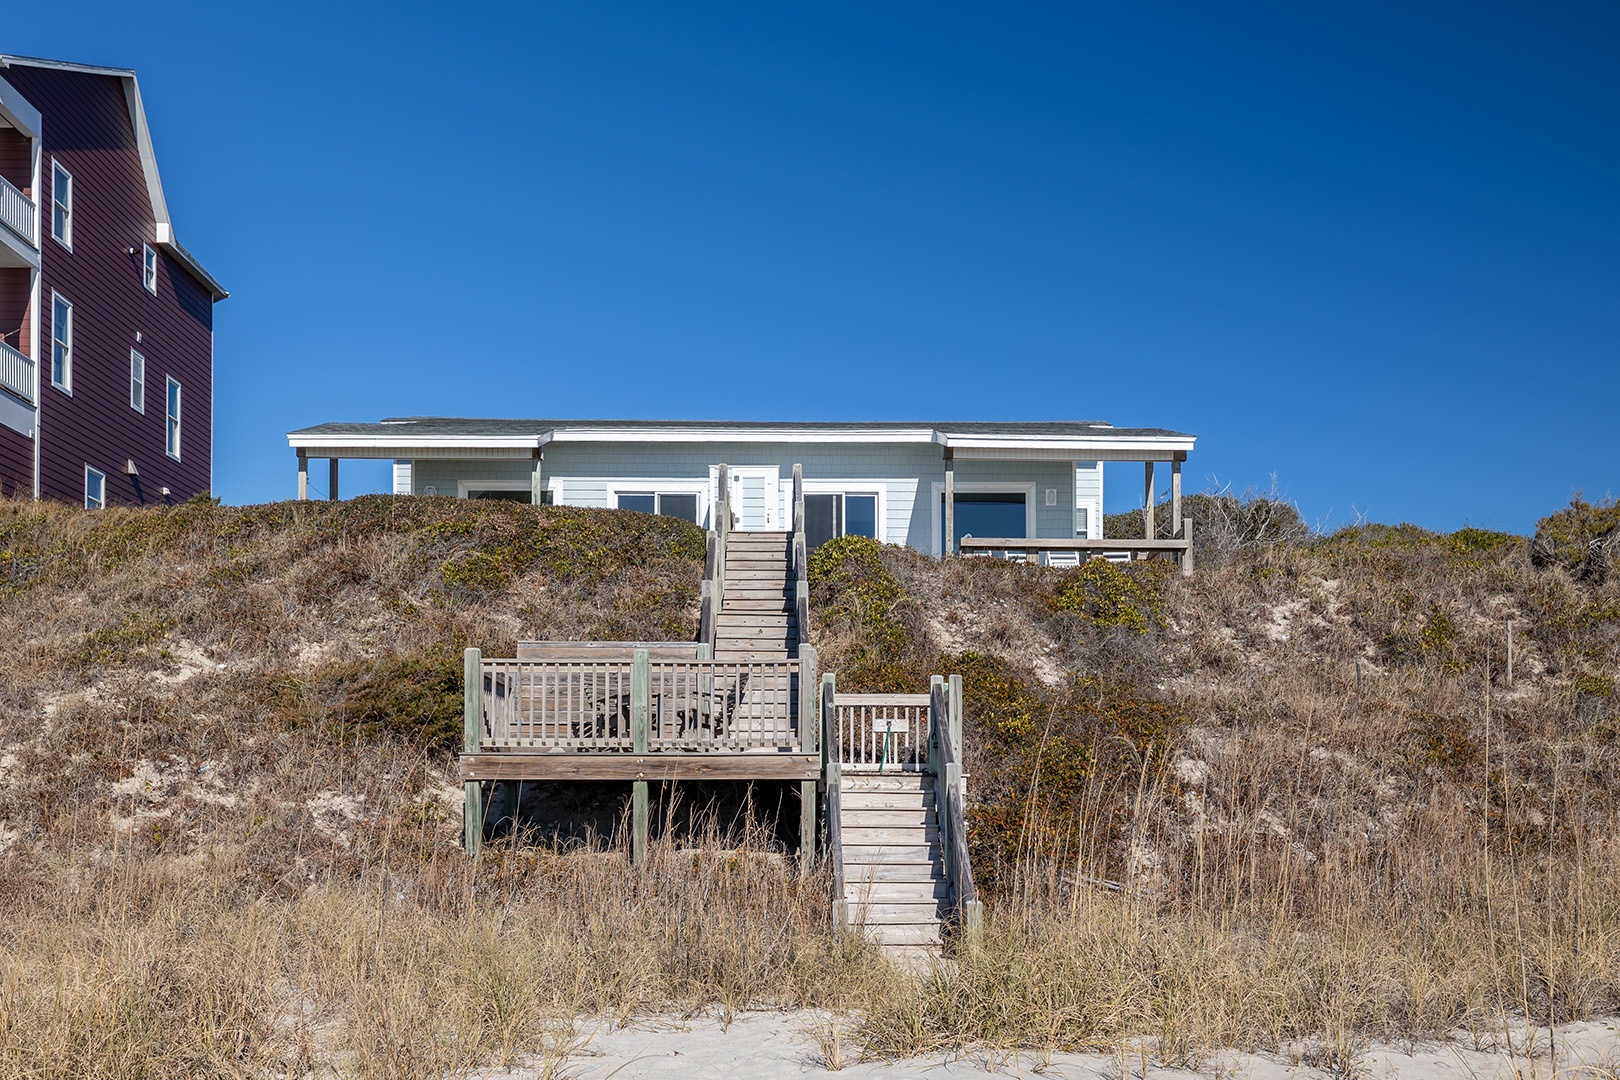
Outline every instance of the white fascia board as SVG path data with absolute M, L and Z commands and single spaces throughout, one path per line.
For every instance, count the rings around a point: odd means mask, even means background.
M 550 435 L 550 441 L 565 442 L 709 443 L 928 443 L 934 441 L 934 431 L 929 428 L 852 431 L 840 429 L 744 430 L 730 428 L 624 429 L 558 427 Z
M 42 117 L 38 110 L 4 79 L 0 79 L 0 114 L 15 128 L 31 139 L 39 139 L 42 129 Z
M 961 457 L 977 456 L 975 452 L 992 451 L 991 456 L 999 456 L 1004 452 L 1034 452 L 1073 455 L 1076 460 L 1089 459 L 1089 455 L 1102 451 L 1133 453 L 1189 453 L 1193 448 L 1197 437 L 1187 436 L 1143 436 L 1113 437 L 1100 434 L 1092 436 L 1034 438 L 1030 437 L 948 436 L 943 444 Z
M 543 445 L 540 436 L 515 437 L 509 436 L 413 436 L 391 432 L 385 435 L 353 434 L 288 433 L 289 448 L 311 451 L 315 448 L 338 450 L 367 450 L 396 449 L 404 451 L 476 451 L 499 450 L 523 451 L 522 456 L 529 456 Z M 394 455 L 403 458 L 418 456 L 408 452 Z

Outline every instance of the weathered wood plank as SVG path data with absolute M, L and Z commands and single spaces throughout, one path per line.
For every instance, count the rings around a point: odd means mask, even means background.
M 676 660 L 698 658 L 699 642 L 529 642 L 519 641 L 516 650 L 518 660 L 531 661 L 566 660 L 595 660 L 632 659 L 636 650 L 645 649 L 651 659 Z
M 862 694 L 838 693 L 836 699 L 836 705 L 843 706 L 926 706 L 930 704 L 930 696 L 926 694 Z
M 684 753 L 672 752 L 642 755 L 573 753 L 495 753 L 463 754 L 459 761 L 459 772 L 464 782 L 499 780 L 759 780 L 814 780 L 820 771 L 819 755 L 764 752 L 748 753 Z

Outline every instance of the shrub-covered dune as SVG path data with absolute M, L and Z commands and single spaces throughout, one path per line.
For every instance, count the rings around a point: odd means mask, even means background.
M 639 871 L 611 852 L 498 841 L 474 869 L 458 849 L 460 648 L 507 654 L 518 638 L 688 639 L 694 636 L 704 537 L 691 525 L 631 513 L 373 496 L 345 502 L 87 512 L 18 501 L 0 509 L 0 1075 L 247 1075 L 308 1070 L 409 1077 L 561 1050 L 572 1016 L 779 1004 L 855 1009 L 868 1052 L 896 1053 L 943 1045 L 1108 1046 L 1147 1037 L 1161 1060 L 1190 1061 L 1205 1047 L 1306 1041 L 1323 1065 L 1352 1070 L 1360 1041 L 1372 1035 L 1503 1037 L 1503 1028 L 1620 1010 L 1615 784 L 1620 722 L 1620 576 L 1610 572 L 1620 510 L 1578 502 L 1546 520 L 1536 538 L 1372 525 L 1314 537 L 1274 501 L 1207 498 L 1199 506 L 1200 571 L 1185 579 L 1158 563 L 1051 570 L 992 560 L 939 561 L 854 539 L 827 544 L 812 560 L 813 636 L 843 690 L 917 691 L 931 673 L 961 672 L 966 686 L 971 844 L 989 910 L 983 939 L 962 944 L 949 987 L 896 982 L 865 947 L 831 933 L 825 877 L 793 874 L 764 830 L 695 847 L 669 834 Z M 1504 668 L 1509 619 L 1516 644 L 1512 685 Z

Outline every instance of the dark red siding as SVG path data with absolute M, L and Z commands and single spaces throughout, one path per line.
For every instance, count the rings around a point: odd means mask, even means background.
M 74 176 L 74 223 L 71 253 L 49 237 L 49 214 L 41 241 L 43 281 L 40 296 L 41 401 L 40 405 L 41 495 L 81 504 L 87 463 L 107 474 L 108 502 L 160 502 L 166 486 L 173 502 L 211 489 L 212 296 L 161 251 L 158 297 L 150 296 L 141 282 L 141 250 L 155 239 L 155 225 L 122 82 L 116 77 L 13 65 L 4 77 L 43 114 L 43 178 L 48 190 L 53 158 Z M 71 395 L 51 385 L 49 365 L 53 290 L 74 304 L 74 354 Z M 165 455 L 165 383 L 171 375 L 183 385 L 181 461 Z M 146 356 L 145 414 L 130 407 L 130 349 Z M 126 461 L 134 461 L 139 477 L 126 476 Z
M 0 267 L 0 340 L 26 354 L 31 353 L 27 330 L 28 322 L 29 291 L 31 272 L 27 267 Z
M 0 424 L 0 498 L 16 496 L 27 497 L 32 496 L 33 454 L 33 441 L 7 427 Z
M 0 132 L 0 176 L 27 195 L 32 196 L 32 168 L 30 140 L 14 128 L 2 128 Z

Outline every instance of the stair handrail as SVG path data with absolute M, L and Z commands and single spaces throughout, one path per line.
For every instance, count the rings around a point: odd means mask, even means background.
M 822 729 L 822 764 L 825 787 L 825 816 L 827 836 L 827 854 L 831 869 L 835 919 L 840 926 L 847 922 L 845 907 L 845 871 L 841 825 L 841 773 L 836 706 L 836 676 L 829 672 L 822 676 L 820 705 Z
M 949 900 L 958 924 L 971 931 L 977 931 L 982 922 L 982 905 L 978 898 L 967 845 L 961 749 L 961 678 L 954 674 L 948 682 L 943 676 L 932 676 L 930 682 L 930 706 L 931 714 L 929 756 L 935 779 L 936 806 Z
M 731 514 L 729 492 L 729 466 L 721 462 L 717 467 L 718 488 L 716 501 L 711 513 L 711 525 L 706 542 L 705 563 L 705 579 L 702 586 L 702 612 L 700 620 L 700 640 L 709 646 L 711 657 L 716 643 L 718 617 L 724 609 L 724 585 L 726 573 L 727 544 L 731 525 Z
M 795 572 L 795 600 L 797 631 L 797 644 L 802 645 L 809 641 L 809 588 L 807 578 L 807 549 L 805 533 L 805 514 L 802 464 L 794 463 L 792 471 L 793 523 L 793 561 Z

